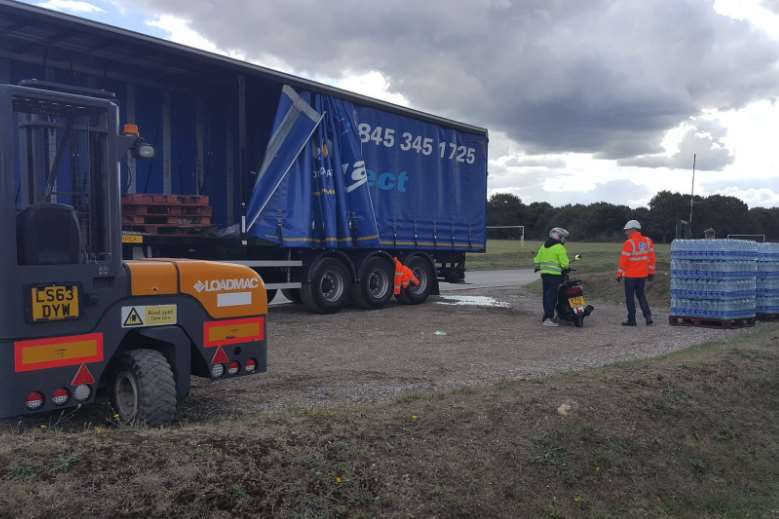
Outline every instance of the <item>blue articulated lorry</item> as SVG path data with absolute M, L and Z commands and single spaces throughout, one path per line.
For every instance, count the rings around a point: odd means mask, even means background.
M 128 156 L 118 175 L 126 201 L 162 206 L 191 198 L 207 205 L 208 229 L 146 225 L 142 211 L 125 219 L 124 258 L 173 257 L 226 261 L 250 266 L 262 276 L 270 299 L 281 290 L 287 298 L 321 314 L 335 312 L 347 305 L 378 309 L 392 300 L 396 258 L 412 270 L 417 280 L 394 297 L 404 304 L 419 304 L 438 291 L 438 280 L 463 281 L 466 253 L 485 251 L 488 135 L 485 129 L 348 92 L 309 80 L 133 32 L 7 0 L 0 0 L 0 84 L 34 79 L 103 91 L 118 105 L 121 121 L 141 133 L 156 149 L 155 157 L 140 162 Z M 56 191 L 67 192 L 67 186 L 82 178 L 77 150 L 60 162 L 66 164 L 57 177 Z M 57 141 L 56 128 L 47 138 Z M 37 189 L 36 185 L 22 185 L 25 190 Z

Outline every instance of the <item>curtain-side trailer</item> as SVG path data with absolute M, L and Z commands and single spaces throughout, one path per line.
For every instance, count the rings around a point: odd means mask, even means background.
M 156 158 L 140 163 L 129 157 L 119 174 L 123 192 L 132 200 L 158 196 L 207 196 L 213 229 L 199 234 L 137 232 L 128 224 L 124 250 L 127 257 L 180 257 L 245 263 L 261 274 L 271 297 L 275 290 L 317 312 L 333 312 L 350 303 L 367 308 L 380 308 L 393 298 L 394 257 L 411 267 L 420 283 L 401 292 L 399 301 L 415 305 L 437 291 L 438 279 L 463 280 L 466 252 L 484 252 L 487 175 L 487 130 L 376 100 L 276 71 L 109 26 L 7 0 L 0 0 L 0 82 L 14 83 L 33 78 L 113 91 L 126 122 L 135 123 L 158 151 Z M 58 182 L 74 182 L 78 177 L 79 157 L 68 157 L 72 173 L 59 175 Z

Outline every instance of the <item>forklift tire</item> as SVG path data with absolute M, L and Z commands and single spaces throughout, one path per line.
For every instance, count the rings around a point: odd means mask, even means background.
M 322 257 L 315 261 L 309 268 L 308 283 L 304 283 L 301 289 L 301 300 L 308 310 L 315 313 L 326 314 L 336 313 L 347 304 L 352 283 L 348 268 L 339 260 L 332 257 Z
M 301 289 L 283 289 L 282 292 L 284 296 L 294 304 L 302 304 L 301 293 Z
M 400 295 L 397 298 L 400 303 L 408 305 L 413 305 L 420 304 L 426 301 L 433 288 L 435 274 L 430 264 L 424 257 L 418 256 L 414 256 L 407 260 L 406 264 L 414 273 L 420 282 L 420 286 L 409 285 L 409 287 L 402 290 Z
M 392 263 L 384 257 L 380 256 L 372 256 L 360 266 L 360 282 L 353 287 L 353 299 L 357 306 L 366 309 L 375 309 L 380 308 L 388 304 L 393 295 L 394 277 L 394 267 Z
M 112 407 L 119 417 L 120 422 L 127 425 L 142 425 L 154 427 L 171 423 L 175 418 L 177 401 L 174 375 L 166 358 L 162 353 L 151 349 L 136 349 L 120 354 L 110 382 L 110 394 Z

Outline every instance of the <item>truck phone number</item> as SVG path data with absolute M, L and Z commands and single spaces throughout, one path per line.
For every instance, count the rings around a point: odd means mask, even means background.
M 395 129 L 378 126 L 374 127 L 367 123 L 359 123 L 358 129 L 361 142 L 365 144 L 371 142 L 376 145 L 391 149 L 397 146 L 404 152 L 413 152 L 427 156 L 432 156 L 436 144 L 433 138 L 413 134 L 409 132 L 403 132 L 398 136 Z M 476 160 L 476 149 L 451 142 L 442 141 L 437 143 L 438 152 L 441 159 L 445 159 L 467 164 L 474 164 Z

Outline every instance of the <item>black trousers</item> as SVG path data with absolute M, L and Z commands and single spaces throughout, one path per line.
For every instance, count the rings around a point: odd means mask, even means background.
M 629 322 L 636 322 L 636 310 L 635 299 L 638 299 L 639 304 L 645 319 L 651 319 L 651 311 L 646 298 L 645 288 L 646 284 L 646 278 L 624 278 L 625 291 L 625 295 Z
M 555 315 L 555 311 L 557 304 L 559 288 L 562 281 L 562 276 L 547 274 L 542 274 L 543 294 L 543 304 L 544 314 L 543 319 L 553 319 Z

